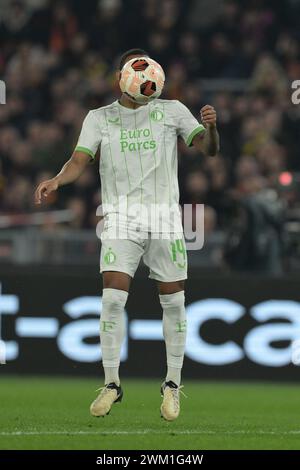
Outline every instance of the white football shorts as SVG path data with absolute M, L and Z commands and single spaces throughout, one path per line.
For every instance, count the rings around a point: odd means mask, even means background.
M 126 273 L 133 278 L 139 265 L 141 258 L 149 268 L 149 277 L 158 281 L 165 282 L 172 282 L 187 279 L 187 255 L 184 237 L 182 233 L 176 234 L 157 234 L 135 230 L 127 231 L 125 237 L 121 237 L 116 238 L 115 232 L 111 226 L 105 229 L 101 235 L 101 243 L 100 272 L 111 271 L 117 271 Z

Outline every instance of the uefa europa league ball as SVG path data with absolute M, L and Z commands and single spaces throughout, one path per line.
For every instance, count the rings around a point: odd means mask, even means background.
M 126 63 L 121 70 L 120 83 L 121 91 L 131 99 L 139 104 L 146 104 L 150 101 L 159 97 L 163 89 L 165 80 L 165 75 L 161 66 L 154 60 L 148 57 L 141 57 L 132 59 Z

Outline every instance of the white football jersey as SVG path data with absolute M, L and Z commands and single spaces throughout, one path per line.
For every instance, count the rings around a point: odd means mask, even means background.
M 181 216 L 179 206 L 179 194 L 177 170 L 178 166 L 177 155 L 177 137 L 180 136 L 189 147 L 195 135 L 206 130 L 182 103 L 176 100 L 155 99 L 147 104 L 136 109 L 132 109 L 122 106 L 118 100 L 109 105 L 90 111 L 85 118 L 77 145 L 75 150 L 85 152 L 93 158 L 99 146 L 100 148 L 100 169 L 102 204 L 106 223 L 110 224 L 119 223 L 151 232 L 182 232 Z

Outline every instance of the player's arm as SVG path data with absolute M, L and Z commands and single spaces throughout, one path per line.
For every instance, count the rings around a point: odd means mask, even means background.
M 71 157 L 64 165 L 59 173 L 53 178 L 40 183 L 35 192 L 35 204 L 41 204 L 43 198 L 47 198 L 47 197 L 51 192 L 56 191 L 59 187 L 73 182 L 79 178 L 90 161 L 91 159 L 89 155 L 83 152 L 79 151 L 75 151 Z
M 193 138 L 192 145 L 199 151 L 207 156 L 215 156 L 219 151 L 219 136 L 216 125 L 216 120 L 217 118 L 215 109 L 211 105 L 206 105 L 200 110 L 201 118 L 202 122 L 205 128 L 205 132 L 198 134 Z
M 70 159 L 65 164 L 57 175 L 52 179 L 42 182 L 38 187 L 35 193 L 35 200 L 36 204 L 41 204 L 43 197 L 47 197 L 51 192 L 56 191 L 59 187 L 73 182 L 78 179 L 86 167 L 94 157 L 101 141 L 101 132 L 98 121 L 95 116 L 94 112 L 90 111 L 84 120 L 83 124 L 77 145 Z

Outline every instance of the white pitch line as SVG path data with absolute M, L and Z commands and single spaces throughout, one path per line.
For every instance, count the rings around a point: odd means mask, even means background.
M 104 436 L 109 435 L 145 435 L 149 434 L 162 435 L 273 435 L 277 436 L 286 435 L 300 435 L 300 430 L 280 431 L 266 431 L 260 430 L 256 431 L 246 430 L 224 431 L 198 430 L 187 430 L 179 431 L 165 430 L 157 431 L 159 430 L 145 429 L 147 430 L 127 431 L 118 430 L 106 431 L 6 431 L 0 432 L 0 436 L 37 436 L 60 435 L 69 435 L 73 436 L 86 435 Z

